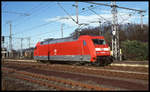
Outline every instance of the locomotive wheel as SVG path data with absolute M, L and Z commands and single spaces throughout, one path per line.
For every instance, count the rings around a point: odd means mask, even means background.
M 113 61 L 113 57 L 109 57 L 109 63 L 107 64 L 111 64 Z
M 52 61 L 48 60 L 48 62 L 47 60 L 48 64 L 52 64 Z
M 104 66 L 105 64 L 105 62 L 102 57 L 97 57 L 97 61 L 95 63 L 96 66 Z
M 85 65 L 83 66 L 92 66 L 93 64 L 94 63 L 87 62 L 83 64 Z
M 105 66 L 106 65 L 106 61 L 105 60 L 101 60 L 99 64 L 99 66 Z
M 92 63 L 92 65 L 97 67 L 102 65 L 101 64 L 99 61 L 95 61 L 97 62 Z
M 76 64 L 74 65 L 82 66 L 80 65 L 84 65 L 84 63 L 80 61 L 78 61 L 74 63 Z
M 47 63 L 47 61 L 43 60 L 39 60 L 41 64 L 42 63 Z
M 111 57 L 97 57 L 97 61 L 95 63 L 96 66 L 105 66 L 111 64 L 113 62 L 113 58 Z

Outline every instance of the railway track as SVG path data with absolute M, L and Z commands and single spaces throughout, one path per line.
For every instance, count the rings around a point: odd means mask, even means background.
M 10 63 L 11 66 L 12 63 L 16 65 L 29 67 L 33 67 L 37 69 L 51 70 L 64 71 L 71 72 L 86 73 L 90 74 L 99 75 L 110 76 L 111 73 L 111 76 L 118 77 L 128 78 L 137 79 L 148 80 L 148 68 L 143 68 L 145 69 L 139 68 L 139 67 L 135 69 L 136 68 L 126 67 L 120 67 L 116 66 L 118 67 L 115 66 L 111 67 L 113 66 L 99 67 L 101 68 L 93 67 L 78 66 L 64 65 L 54 64 L 54 65 L 49 64 L 33 63 L 17 62 L 7 62 L 7 67 Z M 135 71 L 132 71 L 133 70 Z
M 148 65 L 148 61 L 138 61 L 138 62 L 137 61 L 123 61 L 123 62 L 118 62 L 118 61 L 116 62 L 116 61 L 111 64 L 110 64 L 110 66 L 115 66 L 115 67 L 118 66 L 118 67 L 145 67 L 145 68 L 148 68 L 150 66 Z M 36 60 L 16 60 L 16 59 L 5 59 L 1 61 L 13 61 L 13 62 L 16 62 L 17 61 L 17 62 L 25 62 L 25 63 L 28 62 L 28 63 L 31 63 L 32 62 L 32 63 L 37 63 L 37 61 Z M 39 62 L 38 62 L 39 63 Z
M 23 61 L 25 62 L 19 61 L 12 61 L 14 62 L 10 61 L 5 61 L 5 63 L 9 63 L 22 64 L 30 66 L 29 65 L 35 66 L 34 65 L 38 66 L 37 65 L 41 66 L 39 65 L 44 66 L 51 66 L 56 65 L 57 68 L 57 66 L 66 67 L 78 67 L 76 68 L 80 67 L 85 68 L 89 68 L 90 70 L 90 68 L 94 70 L 95 68 L 95 70 L 100 69 L 108 69 L 115 70 L 130 71 L 144 72 L 148 72 L 149 68 L 148 70 L 148 67 L 139 67 L 125 66 L 110 66 L 112 65 L 108 66 L 102 67 L 86 66 L 82 66 L 74 65 L 60 64 L 55 64 L 43 63 L 33 62 L 29 62 Z
M 133 89 L 140 90 L 144 90 L 148 89 L 148 75 L 147 71 L 143 72 L 127 71 L 119 70 L 115 67 L 116 70 L 111 70 L 114 68 L 110 67 L 94 67 L 76 66 L 69 65 L 55 64 L 32 63 L 18 62 L 4 62 L 2 65 L 3 67 L 8 68 L 14 69 L 17 71 L 23 71 L 31 73 L 39 74 L 45 76 L 54 76 L 59 78 L 72 80 L 75 81 L 79 81 L 86 84 L 97 85 L 101 86 L 99 87 L 107 88 L 115 90 L 121 89 L 122 90 L 135 90 Z M 81 90 L 85 88 L 78 87 L 77 88 Z M 134 67 L 134 71 L 136 69 L 138 69 Z M 63 84 L 62 86 L 65 84 L 62 83 L 60 84 Z M 42 79 L 45 80 L 47 79 Z
M 19 71 L 14 69 L 6 68 L 3 67 L 2 69 L 4 73 L 5 71 L 9 72 L 13 72 L 17 74 L 15 76 L 13 75 L 10 76 L 13 77 L 23 80 L 34 83 L 38 84 L 42 86 L 46 86 L 54 89 L 61 90 L 83 90 L 81 89 L 86 90 L 113 90 L 109 88 L 103 88 L 101 87 L 88 84 L 85 84 L 80 82 L 69 80 L 62 79 L 50 76 L 47 76 L 39 74 L 22 71 Z M 46 82 L 42 80 L 46 80 L 50 82 Z M 38 78 L 38 80 L 34 79 L 37 78 Z M 57 84 L 61 84 L 60 86 Z

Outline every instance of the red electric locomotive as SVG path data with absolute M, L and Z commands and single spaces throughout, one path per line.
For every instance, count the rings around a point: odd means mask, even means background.
M 95 36 L 83 35 L 76 39 L 75 39 L 71 37 L 66 38 L 52 39 L 47 40 L 40 42 L 37 43 L 35 48 L 34 51 L 34 59 L 41 61 L 43 60 L 45 61 L 49 60 L 56 61 L 78 61 L 83 63 L 88 62 L 93 63 L 91 64 L 95 64 L 102 65 L 109 64 L 113 61 L 112 60 L 110 48 L 106 43 L 103 36 Z

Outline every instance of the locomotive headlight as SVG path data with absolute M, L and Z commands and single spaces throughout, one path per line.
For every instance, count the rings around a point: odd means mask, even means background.
M 96 51 L 103 51 L 105 49 L 103 48 L 95 48 Z
M 96 51 L 101 51 L 103 49 L 99 48 L 95 48 Z
M 108 48 L 104 48 L 104 51 L 108 51 L 110 49 Z
M 110 47 L 106 48 L 104 48 L 104 51 L 110 51 Z
M 96 51 L 109 51 L 110 49 L 110 47 L 106 48 L 95 48 Z

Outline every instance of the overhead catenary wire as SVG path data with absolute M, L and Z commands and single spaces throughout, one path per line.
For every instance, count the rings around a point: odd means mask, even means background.
M 30 16 L 27 17 L 24 17 L 24 19 L 23 20 L 25 19 L 29 21 L 29 19 L 33 18 L 32 19 L 35 18 L 35 16 L 32 15 L 36 14 L 36 12 L 38 12 L 45 8 L 45 6 L 40 7 L 40 5 L 42 5 L 42 3 L 39 4 L 31 9 L 29 12 L 30 13 Z M 21 23 L 21 22 L 27 22 L 27 21 L 23 21 L 21 20 L 22 21 L 14 25 L 14 27 L 17 27 L 18 25 L 22 25 L 23 23 Z M 43 13 L 40 13 L 36 15 L 36 17 Z M 49 8 L 49 4 L 47 4 L 48 7 L 46 7 L 46 8 Z M 17 18 L 13 20 L 18 20 L 19 18 Z M 34 10 L 35 8 L 36 10 Z M 38 7 L 37 6 L 38 6 Z M 36 7 L 37 7 L 37 8 Z M 22 19 L 22 18 L 21 19 Z
M 128 8 L 124 7 L 119 7 L 121 6 L 116 5 L 116 2 L 114 0 L 111 5 L 101 3 L 89 2 L 84 2 L 87 3 L 99 5 L 107 6 L 112 8 L 112 12 L 111 10 L 113 16 L 112 25 L 113 23 L 112 28 L 112 35 L 113 33 L 112 38 L 112 49 L 113 55 L 117 61 L 118 60 L 120 59 L 120 52 L 119 39 L 118 24 L 117 9 L 118 8 L 120 8 L 130 10 L 136 11 L 140 13 L 141 17 L 141 28 L 142 30 L 143 26 L 142 16 L 143 18 L 142 13 L 147 11 L 141 10 Z
M 83 24 L 78 24 L 77 21 L 74 20 L 71 16 L 60 4 L 61 3 L 57 3 L 60 7 L 60 8 L 64 9 L 63 10 L 69 17 L 70 18 L 77 24 L 80 26 Z M 90 10 L 84 10 L 86 11 L 82 11 L 77 14 L 79 14 Z M 99 6 L 94 6 L 96 7 L 92 7 L 91 9 L 97 8 Z
M 48 23 L 40 25 L 39 26 L 39 27 L 47 24 Z M 33 27 L 29 30 L 31 30 L 37 27 Z M 76 21 L 75 20 L 75 22 L 76 22 Z M 46 33 L 47 33 L 47 32 L 46 31 Z M 41 34 L 40 33 L 40 35 L 41 35 Z
M 39 9 L 39 6 L 43 3 L 38 4 L 38 5 L 33 7 L 25 13 L 29 13 L 30 15 L 30 16 L 34 13 L 30 11 L 32 11 L 36 8 L 38 7 Z M 26 17 L 20 18 L 20 16 L 19 16 L 13 20 L 13 21 L 17 22 L 15 21 L 19 20 L 19 17 L 22 21 L 23 18 L 28 18 Z M 20 22 L 19 24 L 21 24 Z
M 50 22 L 38 25 L 24 30 L 21 30 L 25 32 L 30 31 L 37 28 L 42 27 L 49 24 L 56 22 L 59 20 L 63 19 L 63 16 L 62 18 L 58 18 L 57 20 L 50 21 Z M 12 35 L 16 35 L 22 33 L 24 32 L 17 32 L 19 33 L 15 33 Z
M 57 2 L 58 6 L 68 15 L 71 20 L 72 18 L 72 22 L 73 21 L 77 24 L 78 24 L 77 21 L 75 21 L 65 9 L 61 6 L 59 2 Z
M 51 21 L 47 23 L 42 24 L 32 27 L 28 29 L 23 30 L 24 32 L 33 30 L 34 29 L 45 26 L 46 25 L 56 22 L 59 20 L 64 19 L 64 17 L 60 17 L 62 18 L 59 18 L 55 20 Z M 12 34 L 15 35 L 22 33 L 23 32 L 19 32 L 17 33 Z
M 122 21 L 119 23 L 120 25 L 123 24 L 124 21 L 128 21 L 135 13 L 134 11 L 134 13 L 130 14 L 132 13 L 129 13 L 127 18 L 123 18 L 119 13 L 117 14 L 121 17 L 119 18 L 122 18 Z
M 38 36 L 38 37 L 44 34 L 51 33 L 55 33 L 56 31 L 52 31 L 54 32 L 45 32 L 37 34 L 31 35 L 30 36 L 30 37 L 34 37 Z M 63 30 L 73 28 L 71 27 L 66 27 L 68 28 L 64 28 Z M 60 31 L 58 30 L 57 30 L 58 33 Z
M 122 7 L 115 5 L 116 8 L 120 8 L 130 10 L 141 12 L 147 12 L 145 10 L 141 10 L 128 8 L 126 7 Z M 84 3 L 88 3 L 93 4 L 106 6 L 113 7 L 113 5 L 111 5 L 100 3 L 96 3 L 91 1 L 87 1 Z
M 123 21 L 127 19 L 125 18 L 123 18 L 122 17 Z M 43 24 L 43 26 L 44 26 L 44 25 Z M 33 29 L 34 29 L 34 28 L 33 27 Z M 40 34 L 39 33 L 39 35 L 40 35 Z
M 2 13 L 6 13 L 17 14 L 24 16 L 28 16 L 30 15 L 26 13 L 22 13 L 11 11 L 2 11 Z
M 79 13 L 79 14 L 85 12 L 90 10 L 85 10 L 80 12 Z M 94 9 L 98 7 L 99 6 L 94 6 L 96 7 L 91 7 L 91 9 Z
M 57 21 L 53 21 L 46 23 L 35 26 L 27 29 L 23 30 L 25 32 L 30 31 L 37 28 L 42 27 L 51 23 L 55 22 Z M 16 35 L 22 33 L 24 32 L 17 32 L 19 33 L 15 33 L 12 35 Z
M 40 25 L 39 24 L 39 28 L 41 26 L 47 25 L 47 23 Z M 28 30 L 31 30 L 37 27 L 31 27 L 33 28 L 29 28 Z M 23 32 L 18 32 L 20 33 L 15 33 L 14 35 L 21 33 Z M 74 21 L 76 24 L 76 21 L 70 16 Z M 62 7 L 64 9 L 61 5 L 59 3 L 60 7 Z M 38 4 L 41 5 L 41 4 L 42 3 Z M 13 25 L 16 26 L 18 25 Z M 21 22 L 20 24 L 22 24 Z M 94 6 L 94 8 L 95 8 L 95 7 Z M 65 11 L 66 10 L 64 10 L 64 11 Z M 67 12 L 66 11 L 66 13 L 67 13 Z M 29 15 L 29 17 L 30 17 L 30 16 Z
M 42 39 L 41 36 L 44 34 L 51 33 L 47 35 L 52 36 L 54 36 L 56 33 L 56 31 L 55 31 L 51 32 L 46 32 L 34 35 L 30 36 L 31 39 L 31 37 L 38 38 L 41 40 L 36 40 L 34 43 L 34 45 L 39 41 L 43 40 Z M 64 29 L 64 30 L 67 29 L 73 28 L 71 27 L 67 27 L 65 28 Z M 58 33 L 60 31 L 58 30 L 57 30 Z M 25 37 L 23 38 L 27 38 L 29 37 Z M 31 41 L 33 42 L 33 40 Z M 33 43 L 31 44 L 33 45 Z M 45 37 L 45 39 L 46 39 L 46 38 Z
M 78 35 L 79 37 L 79 32 L 81 28 L 79 28 L 83 25 L 89 25 L 86 23 L 78 23 L 78 11 L 77 13 L 78 9 L 78 4 L 74 5 L 76 8 L 76 13 L 77 21 L 74 20 L 70 15 L 60 4 L 60 3 L 57 2 L 57 3 L 62 10 L 63 8 L 63 10 L 69 17 L 70 18 L 71 18 L 73 22 L 74 22 L 78 25 L 77 30 L 78 28 Z M 77 3 L 77 2 L 76 1 L 76 3 Z
M 109 23 L 111 23 L 111 21 L 109 21 L 100 15 L 98 14 L 93 10 L 88 7 L 88 9 L 94 13 L 102 19 L 103 19 Z
M 141 14 L 146 12 L 146 10 L 132 9 L 134 8 L 121 7 L 115 4 L 110 5 L 101 3 L 97 3 L 89 1 L 84 3 L 87 3 L 99 5 L 108 6 L 112 8 L 119 8 L 129 10 L 135 11 L 139 13 L 141 17 L 141 28 L 143 28 L 143 20 L 142 17 L 143 19 L 143 14 Z

